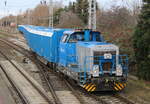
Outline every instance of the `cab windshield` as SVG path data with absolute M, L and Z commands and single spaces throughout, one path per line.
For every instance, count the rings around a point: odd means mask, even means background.
M 84 36 L 84 32 L 76 32 L 72 34 L 71 35 L 67 34 L 64 35 L 62 39 L 62 42 L 77 43 L 75 42 L 81 41 L 85 41 Z M 101 32 L 90 32 L 90 36 L 89 39 L 90 37 L 89 41 L 92 41 L 103 42 L 103 38 L 100 33 Z

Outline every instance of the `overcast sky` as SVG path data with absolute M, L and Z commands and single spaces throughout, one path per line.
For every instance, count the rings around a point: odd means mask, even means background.
M 26 9 L 31 8 L 35 8 L 37 4 L 38 5 L 39 4 L 41 0 L 0 0 L 0 18 L 6 15 L 11 14 L 15 15 L 21 12 L 24 12 Z M 124 2 L 122 3 L 123 0 L 97 0 L 98 4 L 99 2 L 100 7 L 105 9 L 110 7 L 110 6 L 115 4 L 116 5 L 128 5 L 133 4 L 133 1 L 137 1 L 137 2 L 140 0 L 124 0 Z M 60 1 L 65 5 L 66 5 L 71 1 L 77 1 L 75 0 L 52 0 L 55 1 Z M 5 5 L 5 1 L 7 1 L 6 7 Z M 50 0 L 45 0 L 48 1 Z

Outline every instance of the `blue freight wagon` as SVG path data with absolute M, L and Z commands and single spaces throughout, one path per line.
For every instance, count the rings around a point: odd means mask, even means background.
M 58 63 L 59 60 L 57 59 L 59 58 L 58 55 L 59 54 L 58 51 L 58 47 L 60 43 L 60 40 L 62 36 L 64 31 L 69 30 L 67 29 L 52 29 L 39 26 L 23 25 L 25 26 L 21 25 L 20 25 L 18 29 L 23 33 L 25 38 L 27 41 L 27 43 L 33 52 L 35 52 L 40 56 L 41 56 L 50 62 L 57 63 Z
M 86 90 L 90 92 L 97 91 L 112 90 L 116 91 L 120 91 L 124 89 L 126 85 L 127 76 L 128 68 L 128 59 L 126 55 L 120 55 L 119 52 L 119 47 L 113 44 L 109 43 L 106 42 L 103 38 L 100 32 L 90 30 L 86 29 L 82 30 L 70 29 L 57 29 L 49 28 L 38 26 L 24 25 L 20 25 L 18 28 L 19 31 L 24 34 L 24 36 L 27 41 L 27 43 L 33 52 L 35 52 L 41 58 L 45 60 L 47 64 L 51 66 L 55 66 L 54 70 L 56 69 L 60 72 L 75 80 L 76 82 Z

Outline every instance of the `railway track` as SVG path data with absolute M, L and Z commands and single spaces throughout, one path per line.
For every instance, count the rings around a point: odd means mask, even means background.
M 47 72 L 48 71 L 42 70 L 46 68 L 42 65 L 42 64 L 37 61 L 35 62 L 40 64 L 37 64 L 39 69 L 40 69 L 40 71 L 43 77 L 44 77 L 44 81 L 45 80 L 49 90 L 50 90 L 51 93 L 53 97 L 56 104 L 62 104 L 60 100 L 54 90 L 54 88 L 52 84 L 49 80 L 49 76 Z M 34 59 L 34 61 L 35 61 L 35 60 Z
M 37 101 L 36 104 L 40 104 L 42 102 L 44 104 L 52 104 L 51 99 L 49 99 L 49 97 L 43 89 L 41 88 L 40 87 L 35 81 L 36 80 L 34 80 L 27 75 L 27 73 L 26 73 L 18 67 L 14 61 L 10 60 L 8 56 L 6 55 L 0 50 L 0 55 L 8 61 L 2 62 L 1 63 L 1 67 L 7 78 L 12 85 L 24 104 L 34 104 L 36 100 L 38 99 L 35 98 L 37 98 L 41 99 Z M 29 87 L 32 93 L 24 93 L 27 92 L 22 89 L 24 89 L 29 90 Z M 36 99 L 35 101 L 30 99 L 33 97 Z M 22 81 L 18 81 L 17 77 L 21 80 Z M 6 66 L 3 64 L 7 64 Z M 15 74 L 13 75 L 12 77 L 12 74 Z M 17 75 L 18 76 L 14 76 L 15 75 Z M 23 83 L 25 84 L 22 84 Z
M 71 104 L 71 103 L 80 104 L 85 104 L 84 99 L 83 101 L 82 97 L 80 97 L 77 93 L 66 80 L 62 79 L 53 71 L 48 68 L 50 67 L 48 67 L 44 64 L 37 60 L 37 62 L 36 62 L 39 68 L 41 73 L 43 74 L 44 78 L 46 81 L 49 88 L 49 90 L 54 94 L 52 94 L 55 101 L 55 103 L 60 104 L 70 103 Z M 62 98 L 64 95 L 62 97 L 61 93 L 64 94 L 69 92 L 70 93 L 73 93 L 71 94 L 67 94 L 65 98 L 66 101 L 61 101 L 64 99 Z M 71 99 L 72 101 L 69 100 Z
M 89 91 L 89 93 L 80 88 L 74 88 L 74 89 L 78 90 L 83 94 L 88 97 L 90 97 L 94 99 L 100 103 L 97 104 L 136 104 L 132 101 L 131 101 L 125 97 L 121 96 L 119 93 L 111 92 L 100 92 L 90 93 Z
M 103 95 L 105 96 L 102 95 L 98 96 L 100 95 L 88 94 L 83 94 L 83 95 L 94 98 L 96 100 L 100 103 L 103 104 L 119 104 L 117 103 L 122 104 L 134 104 L 133 102 L 124 97 L 119 95 L 120 94 L 110 95 L 105 95 L 107 96 Z M 56 93 L 54 89 L 54 87 L 50 81 L 50 73 L 54 73 L 49 71 L 48 72 L 46 71 L 50 69 L 44 64 L 40 62 L 40 64 L 38 60 L 36 60 L 36 63 L 39 63 L 37 64 L 39 68 L 39 69 L 43 69 L 45 70 L 40 70 L 49 88 L 49 89 L 53 96 L 54 100 L 56 104 L 62 104 L 62 103 Z M 0 39 L 0 41 L 1 41 L 10 46 L 16 50 L 23 54 L 27 57 L 31 59 L 31 60 L 35 62 L 35 58 L 33 58 L 33 54 L 32 56 L 30 51 L 25 49 L 22 47 L 7 40 L 7 41 L 3 39 L 4 40 Z M 81 95 L 77 93 L 76 89 L 75 89 L 69 84 L 67 80 L 65 80 L 65 82 L 67 86 L 74 94 L 79 101 L 79 102 L 83 104 L 85 103 L 81 96 L 79 96 Z M 52 75 L 53 77 L 53 74 Z
M 59 95 L 57 90 L 68 90 L 67 92 L 71 91 L 72 93 L 72 95 L 68 93 L 69 97 L 68 95 L 68 98 L 64 98 L 67 99 L 68 99 L 69 102 L 69 99 L 74 99 L 75 101 L 73 102 L 80 104 L 80 103 L 84 104 L 84 101 L 69 84 L 66 80 L 60 80 L 60 78 L 56 75 L 57 74 L 51 71 L 47 71 L 50 70 L 47 66 L 38 60 L 37 60 L 33 55 L 31 59 L 31 55 L 30 57 L 29 53 L 32 54 L 27 50 L 26 50 L 23 48 L 13 43 L 11 43 L 8 41 L 7 41 L 0 39 L 0 41 L 1 41 L 10 46 L 17 51 L 18 51 L 24 55 L 29 58 L 35 63 L 36 63 L 36 64 L 40 70 L 40 72 L 46 83 L 50 92 L 51 92 L 52 97 L 53 96 L 55 103 L 56 104 L 63 104 L 62 101 L 63 103 L 62 99 L 60 102 L 60 100 L 63 95 L 61 96 Z M 54 86 L 55 83 L 56 83 L 57 80 L 57 84 L 61 83 L 64 85 L 59 84 L 61 85 L 56 85 Z M 53 79 L 56 82 L 54 83 L 52 83 L 52 82 Z M 62 86 L 59 88 L 57 87 Z M 71 96 L 73 97 L 70 98 L 70 96 Z M 70 103 L 72 102 L 71 100 Z M 57 95 L 56 93 L 57 91 Z M 58 97 L 59 96 L 61 97 Z
M 123 97 L 118 94 L 113 94 L 115 95 L 99 95 L 101 96 L 95 95 L 91 95 L 94 97 L 96 98 L 94 99 L 98 99 L 101 100 L 102 104 L 136 104 L 131 101 Z

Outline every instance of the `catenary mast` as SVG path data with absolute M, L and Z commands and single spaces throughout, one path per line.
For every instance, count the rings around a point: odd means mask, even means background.
M 91 29 L 96 30 L 96 0 L 89 0 L 89 15 L 88 28 Z
M 53 28 L 53 0 L 49 0 L 49 27 Z

